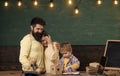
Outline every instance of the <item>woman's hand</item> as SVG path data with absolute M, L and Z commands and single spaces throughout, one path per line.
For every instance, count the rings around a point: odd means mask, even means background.
M 50 36 L 46 36 L 45 38 L 48 44 L 51 44 L 52 42 L 51 37 Z

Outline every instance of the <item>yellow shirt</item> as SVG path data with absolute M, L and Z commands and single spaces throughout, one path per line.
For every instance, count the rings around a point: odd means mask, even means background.
M 34 58 L 36 61 L 37 66 L 41 68 L 44 68 L 43 54 L 43 47 L 41 43 L 35 40 L 33 36 L 30 34 L 27 35 L 21 40 L 20 45 L 20 51 L 19 60 L 22 65 L 22 69 L 24 70 L 24 66 L 31 66 L 30 62 L 29 61 L 30 58 Z
M 48 44 L 48 46 L 45 50 L 45 63 L 46 73 L 50 73 L 50 66 L 52 65 L 56 65 L 59 60 L 59 53 L 55 46 L 51 45 L 53 44 Z
M 68 67 L 67 66 L 67 62 L 68 63 L 70 59 L 68 58 L 64 58 L 64 68 Z
M 64 58 L 64 68 L 66 68 L 67 67 L 67 63 L 68 64 L 70 59 L 68 58 Z M 79 68 L 79 64 L 73 63 L 75 64 L 70 65 L 69 67 L 71 67 L 73 69 L 78 69 Z

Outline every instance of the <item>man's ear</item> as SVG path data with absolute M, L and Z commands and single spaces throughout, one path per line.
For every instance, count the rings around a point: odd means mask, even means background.
M 33 26 L 32 25 L 30 26 L 31 30 L 33 30 Z

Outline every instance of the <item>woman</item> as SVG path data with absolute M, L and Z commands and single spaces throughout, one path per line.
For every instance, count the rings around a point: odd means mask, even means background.
M 49 37 L 51 36 L 43 36 L 42 39 L 42 43 L 44 47 L 44 52 L 45 56 L 44 54 L 45 58 L 44 56 L 45 65 L 46 73 L 50 73 L 50 67 L 53 65 L 57 65 L 57 64 L 59 60 L 59 54 L 60 44 L 57 42 L 52 42 L 51 38 Z

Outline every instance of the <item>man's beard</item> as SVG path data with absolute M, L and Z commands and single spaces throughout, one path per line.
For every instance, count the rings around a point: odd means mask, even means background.
M 43 33 L 37 33 L 39 32 L 34 33 L 32 30 L 32 34 L 35 39 L 36 40 L 40 42 L 41 42 L 42 34 Z

